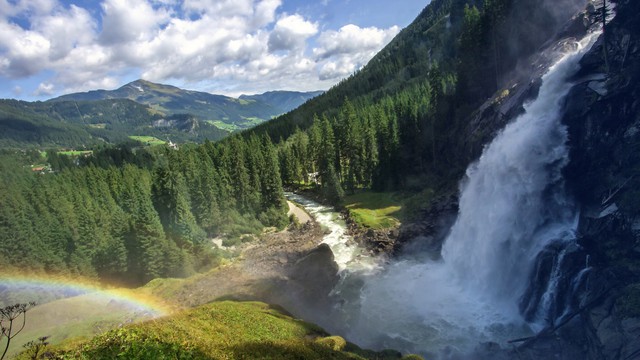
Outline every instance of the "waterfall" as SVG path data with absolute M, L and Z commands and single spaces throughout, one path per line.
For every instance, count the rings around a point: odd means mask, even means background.
M 560 121 L 564 99 L 573 85 L 569 80 L 579 69 L 579 60 L 598 34 L 592 34 L 579 43 L 573 44 L 565 56 L 552 66 L 544 76 L 537 98 L 524 106 L 525 112 L 506 126 L 484 150 L 480 159 L 468 168 L 465 180 L 461 183 L 460 212 L 443 247 L 442 262 L 412 259 L 393 262 L 383 272 L 364 277 L 359 299 L 352 304 L 343 304 L 343 312 L 352 313 L 346 333 L 348 338 L 366 347 L 381 348 L 390 347 L 423 354 L 454 348 L 464 352 L 481 341 L 503 341 L 531 332 L 530 328 L 518 311 L 518 301 L 526 289 L 528 277 L 538 253 L 551 241 L 571 242 L 576 224 L 576 214 L 573 205 L 564 195 L 561 171 L 568 161 L 567 131 Z

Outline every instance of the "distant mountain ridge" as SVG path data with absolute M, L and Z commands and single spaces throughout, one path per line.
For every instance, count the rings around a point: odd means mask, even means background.
M 302 92 L 274 91 L 263 94 L 247 96 L 243 95 L 239 99 L 222 95 L 217 95 L 198 91 L 186 90 L 170 85 L 159 84 L 144 80 L 136 80 L 114 90 L 95 90 L 86 92 L 69 94 L 48 100 L 48 102 L 71 101 L 90 101 L 114 99 L 128 99 L 148 106 L 164 115 L 179 114 L 190 114 L 213 125 L 225 130 L 234 130 L 248 128 L 292 110 L 305 102 L 309 99 L 318 95 L 323 92 Z
M 178 114 L 164 115 L 146 105 L 127 99 L 90 100 L 76 100 L 48 102 L 29 102 L 14 100 L 0 100 L 0 147 L 20 148 L 33 146 L 46 147 L 67 147 L 90 146 L 103 143 L 117 143 L 128 141 L 131 136 L 150 136 L 165 140 L 170 139 L 177 142 L 215 140 L 223 138 L 228 132 L 210 124 L 202 121 L 189 114 Z
M 250 95 L 241 95 L 238 99 L 245 100 L 254 100 L 266 103 L 280 110 L 282 114 L 283 114 L 295 109 L 310 99 L 320 95 L 325 91 L 300 92 L 294 91 L 270 91 L 262 94 Z
M 143 80 L 137 80 L 114 90 L 97 90 L 60 96 L 44 102 L 30 102 L 14 100 L 0 100 L 0 147 L 49 146 L 61 146 L 65 147 L 88 146 L 99 143 L 115 143 L 126 141 L 132 136 L 151 136 L 181 142 L 189 141 L 200 142 L 206 139 L 216 141 L 235 131 L 249 128 L 289 111 L 322 92 L 302 92 L 274 91 L 259 95 L 244 96 L 240 99 L 196 91 L 184 90 L 174 86 L 158 84 Z

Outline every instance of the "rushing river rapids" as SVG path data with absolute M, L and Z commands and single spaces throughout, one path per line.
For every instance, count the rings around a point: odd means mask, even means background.
M 537 324 L 524 322 L 517 304 L 527 286 L 527 278 L 537 254 L 551 241 L 573 241 L 576 215 L 573 204 L 565 197 L 561 171 L 568 161 L 567 133 L 560 121 L 563 100 L 571 88 L 570 77 L 579 70 L 579 60 L 599 34 L 593 34 L 571 46 L 564 57 L 551 67 L 544 77 L 537 99 L 525 105 L 525 113 L 512 121 L 485 149 L 480 159 L 468 169 L 461 188 L 459 216 L 444 244 L 441 261 L 397 259 L 384 265 L 369 257 L 346 236 L 344 226 L 330 209 L 291 194 L 289 198 L 300 203 L 324 226 L 331 229 L 324 242 L 331 246 L 341 270 L 341 281 L 333 293 L 336 305 L 333 312 L 321 325 L 331 331 L 339 333 L 362 346 L 375 349 L 388 348 L 425 354 L 466 353 L 481 342 L 491 341 L 500 343 L 532 333 Z

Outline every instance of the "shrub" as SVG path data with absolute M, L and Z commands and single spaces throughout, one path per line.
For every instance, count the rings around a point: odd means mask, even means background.
M 346 340 L 343 338 L 339 336 L 328 336 L 330 337 L 325 337 L 316 339 L 315 342 L 324 346 L 326 346 L 335 351 L 343 351 L 347 344 Z
M 414 354 L 407 354 L 409 355 L 405 355 L 401 360 L 423 360 L 425 359 L 421 356 Z

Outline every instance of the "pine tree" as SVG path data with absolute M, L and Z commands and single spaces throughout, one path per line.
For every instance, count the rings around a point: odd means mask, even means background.
M 229 147 L 230 157 L 231 162 L 230 164 L 229 174 L 232 181 L 233 195 L 236 201 L 238 210 L 242 212 L 250 212 L 252 209 L 250 177 L 245 163 L 244 150 L 244 143 L 235 136 L 231 141 L 227 143 Z
M 181 174 L 173 170 L 166 166 L 160 166 L 154 172 L 154 180 L 152 190 L 152 194 L 154 206 L 160 217 L 165 233 L 180 245 L 186 242 L 194 243 L 198 243 L 204 240 L 205 236 L 204 232 L 197 224 L 195 218 L 191 212 L 191 207 L 187 189 L 184 178 Z
M 331 167 L 334 177 L 338 178 L 335 168 L 335 163 L 338 156 L 336 155 L 335 138 L 333 128 L 331 124 L 326 117 L 323 117 L 321 124 L 321 137 L 322 141 L 319 145 L 318 154 L 318 165 L 319 179 L 323 188 L 329 182 L 330 172 Z
M 136 205 L 137 212 L 133 215 L 132 222 L 131 232 L 127 238 L 126 245 L 128 256 L 128 263 L 129 277 L 134 284 L 143 284 L 153 279 L 163 275 L 163 270 L 167 267 L 164 257 L 166 246 L 166 240 L 160 219 L 152 204 L 149 192 L 139 188 L 140 192 L 136 199 L 138 204 Z
M 285 207 L 284 196 L 276 151 L 270 138 L 265 134 L 262 139 L 262 146 L 261 151 L 263 155 L 264 164 L 261 176 L 262 209 L 263 211 L 274 206 L 277 209 L 284 209 Z
M 332 164 L 328 164 L 327 173 L 323 182 L 323 194 L 330 204 L 338 207 L 344 198 L 344 191 L 341 185 L 336 172 Z

